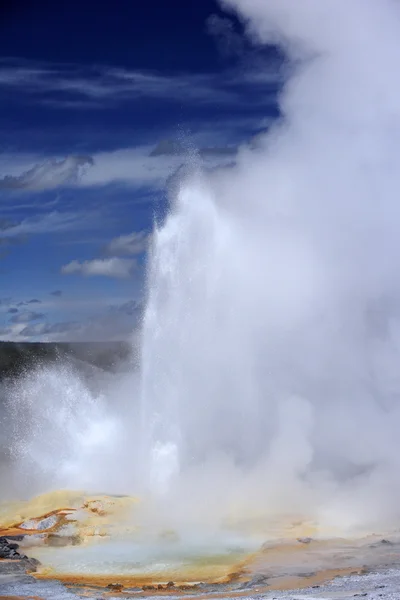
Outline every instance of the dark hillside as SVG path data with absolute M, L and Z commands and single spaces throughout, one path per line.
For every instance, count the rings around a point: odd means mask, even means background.
M 112 371 L 120 362 L 129 358 L 131 351 L 130 345 L 123 342 L 100 342 L 88 343 L 84 342 L 74 343 L 26 343 L 0 342 L 0 380 L 17 375 L 39 363 L 52 362 L 63 359 L 74 358 L 102 369 Z

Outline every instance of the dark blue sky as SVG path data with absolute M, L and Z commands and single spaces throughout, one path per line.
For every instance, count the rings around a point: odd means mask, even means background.
M 2 10 L 0 32 L 0 52 L 2 56 L 13 56 L 46 61 L 79 63 L 89 65 L 110 65 L 144 69 L 188 70 L 205 71 L 218 69 L 219 56 L 216 46 L 211 43 L 206 31 L 206 20 L 212 14 L 224 15 L 215 1 L 207 0 L 189 2 L 184 0 L 137 2 L 126 0 L 96 2 L 91 0 L 56 3 L 51 0 L 25 1 L 16 0 L 5 4 Z
M 235 16 L 223 13 L 215 1 L 190 2 L 179 0 L 138 3 L 127 0 L 57 3 L 41 0 L 35 3 L 19 1 L 3 3 L 0 13 L 0 248 L 1 262 L 0 337 L 6 339 L 107 338 L 120 336 L 134 320 L 142 300 L 146 243 L 155 217 L 166 212 L 165 182 L 185 161 L 187 144 L 197 147 L 206 168 L 213 168 L 233 162 L 236 148 L 272 122 L 277 116 L 276 102 L 282 59 L 273 48 L 255 49 L 245 38 L 242 25 Z M 35 299 L 41 302 L 20 304 Z

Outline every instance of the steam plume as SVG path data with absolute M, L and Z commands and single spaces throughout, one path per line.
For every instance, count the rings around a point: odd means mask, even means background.
M 399 291 L 398 268 L 400 253 L 398 191 L 400 187 L 400 88 L 394 79 L 400 56 L 400 6 L 397 2 L 292 0 L 231 0 L 224 5 L 237 9 L 247 24 L 248 32 L 260 43 L 279 43 L 288 56 L 288 80 L 280 99 L 282 117 L 257 151 L 243 150 L 237 167 L 182 187 L 169 220 L 155 238 L 148 307 L 144 330 L 144 406 L 151 432 L 147 437 L 147 453 L 156 482 L 165 486 L 165 472 L 181 495 L 177 482 L 186 480 L 182 473 L 196 472 L 197 497 L 215 497 L 226 506 L 233 497 L 247 511 L 308 513 L 322 523 L 339 527 L 383 525 L 398 517 L 397 497 L 400 490 L 398 429 L 399 423 Z

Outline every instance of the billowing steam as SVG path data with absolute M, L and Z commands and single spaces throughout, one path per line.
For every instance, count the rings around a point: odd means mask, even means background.
M 156 236 L 144 333 L 144 405 L 153 427 L 148 443 L 149 469 L 165 487 L 164 476 L 168 472 L 175 490 L 182 473 L 195 471 L 196 495 L 205 501 L 216 495 L 225 506 L 240 502 L 243 511 L 305 513 L 321 522 L 341 527 L 389 522 L 398 515 L 399 468 L 399 314 L 400 214 L 397 197 L 400 186 L 400 87 L 396 83 L 396 66 L 400 57 L 400 6 L 398 2 L 357 1 L 351 4 L 339 1 L 237 1 L 225 3 L 238 9 L 255 40 L 281 44 L 289 58 L 288 79 L 280 101 L 282 116 L 257 152 L 244 150 L 236 169 L 217 173 L 211 181 L 193 182 L 183 187 L 167 224 Z

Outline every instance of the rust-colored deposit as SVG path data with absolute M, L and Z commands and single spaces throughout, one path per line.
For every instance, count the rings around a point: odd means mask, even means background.
M 0 599 L 5 600 L 44 600 L 43 598 L 36 596 L 24 596 L 4 595 L 0 595 Z
M 145 594 L 168 595 L 205 593 L 204 587 L 199 587 L 200 583 L 213 583 L 224 585 L 220 592 L 214 591 L 205 595 L 206 598 L 218 598 L 221 593 L 225 596 L 234 597 L 248 596 L 250 588 L 259 592 L 278 590 L 300 589 L 324 583 L 338 577 L 361 573 L 364 567 L 355 565 L 343 566 L 349 556 L 341 557 L 339 540 L 330 547 L 328 543 L 323 542 L 307 545 L 299 543 L 279 543 L 262 549 L 258 552 L 250 555 L 244 560 L 224 567 L 224 574 L 221 565 L 209 564 L 203 567 L 195 566 L 183 569 L 178 573 L 153 573 L 149 576 L 136 576 L 61 574 L 49 571 L 37 573 L 36 577 L 40 579 L 57 579 L 66 584 L 82 586 L 92 586 L 106 588 L 130 596 L 129 588 L 141 588 Z M 229 590 L 229 584 L 243 584 L 243 590 Z M 261 583 L 257 584 L 257 577 L 260 573 L 263 577 Z M 348 554 L 348 546 L 344 549 Z
M 0 536 L 35 535 L 39 533 L 44 537 L 59 532 L 68 525 L 74 524 L 76 534 L 82 542 L 87 538 L 98 536 L 104 536 L 108 534 L 110 525 L 121 522 L 128 531 L 128 516 L 138 501 L 135 497 L 89 496 L 81 492 L 75 492 L 62 490 L 44 494 L 26 502 L 16 502 L 0 504 Z
M 104 537 L 111 537 L 119 532 L 134 534 L 137 530 L 132 521 L 133 510 L 138 501 L 131 497 L 87 496 L 80 492 L 60 491 L 46 494 L 27 502 L 9 503 L 0 506 L 0 536 L 41 536 L 34 542 L 40 546 L 56 546 L 80 544 L 92 544 Z M 176 567 L 168 572 L 168 568 L 141 575 L 121 575 L 116 578 L 125 585 L 139 587 L 164 584 L 173 579 L 177 584 L 186 585 L 201 581 L 228 583 L 233 577 L 232 573 L 238 573 L 249 559 L 243 562 L 238 556 L 225 556 L 221 557 L 211 557 L 181 566 L 178 574 Z M 37 579 L 55 579 L 65 582 L 80 584 L 92 584 L 107 586 L 114 576 L 98 573 L 83 575 L 79 573 L 58 572 L 57 568 L 50 568 L 45 561 L 35 574 Z M 31 554 L 35 555 L 34 546 L 31 546 Z
M 249 596 L 249 592 L 262 594 L 273 591 L 286 591 L 296 589 L 303 589 L 324 584 L 338 577 L 348 576 L 362 573 L 362 568 L 348 568 L 346 569 L 328 569 L 319 573 L 305 577 L 295 576 L 290 576 L 274 578 L 266 583 L 241 590 L 231 589 L 225 585 L 218 591 L 207 592 L 207 589 L 199 584 L 184 584 L 177 582 L 171 582 L 164 584 L 151 583 L 140 585 L 121 580 L 117 583 L 106 583 L 106 580 L 94 580 L 90 582 L 63 582 L 69 587 L 73 585 L 75 589 L 77 584 L 80 588 L 80 593 L 88 597 L 99 597 L 99 587 L 103 589 L 101 598 L 115 597 L 116 592 L 123 598 L 158 596 L 197 596 L 201 594 L 201 599 L 210 600 L 221 598 L 241 598 Z M 142 587 L 142 593 L 137 591 L 130 591 L 134 587 Z M 240 583 L 241 577 L 237 579 L 233 583 Z
M 297 535 L 311 534 L 315 532 L 314 523 L 304 521 L 293 521 L 291 526 L 286 522 L 277 523 L 277 531 L 282 534 L 281 541 L 276 540 L 264 545 L 255 553 L 246 555 L 240 554 L 226 554 L 189 559 L 170 567 L 155 565 L 151 572 L 148 565 L 144 573 L 130 573 L 125 569 L 125 574 L 85 573 L 69 572 L 65 566 L 62 573 L 59 567 L 50 568 L 45 559 L 34 575 L 37 579 L 46 580 L 56 579 L 63 583 L 83 587 L 90 593 L 90 586 L 102 587 L 105 594 L 119 593 L 130 596 L 129 588 L 142 588 L 144 594 L 168 595 L 205 593 L 207 588 L 199 587 L 200 583 L 224 585 L 220 592 L 227 596 L 238 597 L 248 595 L 249 589 L 260 591 L 302 588 L 320 584 L 336 577 L 360 572 L 363 567 L 397 564 L 400 558 L 397 545 L 372 537 L 357 541 L 340 539 L 325 541 L 308 537 L 292 538 Z M 133 520 L 137 499 L 132 497 L 90 496 L 80 492 L 60 491 L 46 494 L 27 502 L 11 503 L 0 505 L 0 537 L 41 535 L 32 539 L 31 552 L 26 552 L 41 559 L 49 550 L 46 546 L 58 546 L 57 552 L 65 553 L 63 546 L 97 544 L 104 536 L 110 539 L 121 534 L 135 535 L 138 529 Z M 251 526 L 252 532 L 262 530 L 262 522 L 253 520 Z M 205 597 L 218 598 L 217 591 Z M 239 590 L 237 584 L 243 584 Z
M 48 568 L 39 569 L 35 575 L 36 579 L 47 580 L 56 579 L 64 583 L 79 585 L 90 585 L 106 587 L 117 580 L 117 583 L 127 588 L 138 587 L 146 588 L 150 592 L 152 587 L 169 592 L 172 586 L 168 587 L 168 583 L 174 581 L 174 588 L 187 590 L 196 589 L 196 584 L 203 582 L 218 584 L 227 584 L 239 581 L 246 571 L 246 569 L 253 559 L 253 555 L 249 555 L 246 559 L 222 563 L 217 561 L 213 562 L 210 556 L 210 561 L 199 564 L 182 565 L 178 572 L 175 568 L 171 571 L 165 570 L 159 572 L 154 571 L 147 575 L 132 575 L 94 574 L 60 573 Z
M 0 528 L 0 536 L 11 537 L 9 536 L 30 535 L 36 535 L 40 532 L 42 534 L 50 534 L 59 530 L 62 526 L 66 525 L 68 516 L 73 513 L 75 509 L 67 508 L 63 508 L 54 510 L 44 514 L 37 518 L 30 518 L 28 521 L 34 525 L 33 527 L 26 527 L 26 518 L 18 522 L 14 523 L 7 527 Z M 53 525 L 39 529 L 39 524 L 43 521 L 53 516 L 55 517 L 55 521 Z

